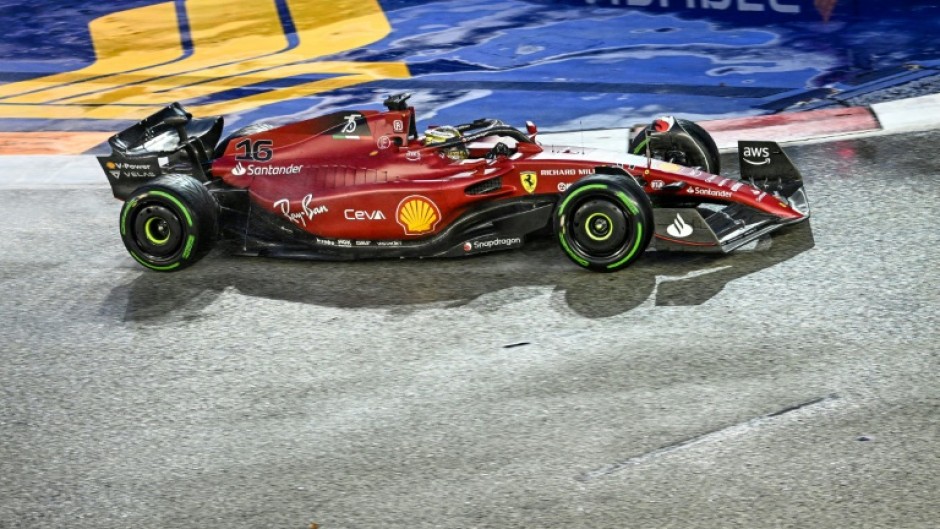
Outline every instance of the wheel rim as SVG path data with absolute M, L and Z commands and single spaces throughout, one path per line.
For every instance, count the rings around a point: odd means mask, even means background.
M 144 227 L 145 234 L 148 241 L 158 246 L 166 244 L 170 238 L 170 232 L 169 223 L 164 219 L 156 217 L 151 217 L 146 220 Z
M 176 212 L 163 204 L 155 203 L 142 204 L 133 219 L 132 236 L 136 245 L 146 259 L 157 262 L 171 260 L 181 249 L 183 237 L 183 230 L 181 220 Z
M 568 230 L 571 235 L 571 241 L 576 251 L 591 260 L 614 260 L 622 253 L 633 236 L 633 231 L 623 209 L 610 199 L 606 198 L 587 198 L 574 206 L 569 217 L 568 224 Z
M 613 234 L 613 220 L 607 214 L 600 212 L 594 212 L 589 215 L 585 222 L 586 232 L 589 237 L 594 241 L 603 242 L 610 238 Z

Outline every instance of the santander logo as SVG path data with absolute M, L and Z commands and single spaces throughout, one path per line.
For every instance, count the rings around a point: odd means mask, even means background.
M 243 165 L 239 162 L 231 171 L 233 175 L 237 176 L 241 176 L 245 174 L 247 172 Z
M 679 239 L 687 237 L 692 234 L 693 230 L 692 226 L 691 226 L 685 222 L 681 215 L 677 214 L 676 218 L 673 223 L 668 226 L 666 230 L 669 235 Z

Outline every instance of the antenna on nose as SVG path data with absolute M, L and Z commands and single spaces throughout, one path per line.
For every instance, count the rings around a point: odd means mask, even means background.
M 584 154 L 584 134 L 583 123 L 580 119 L 579 122 L 581 150 L 581 154 Z

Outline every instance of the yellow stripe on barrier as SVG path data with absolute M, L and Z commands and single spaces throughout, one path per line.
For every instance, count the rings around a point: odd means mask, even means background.
M 311 74 L 337 74 L 337 77 L 269 91 L 237 99 L 191 108 L 196 113 L 226 113 L 246 110 L 259 105 L 315 94 L 376 79 L 409 77 L 407 67 L 402 63 L 317 62 L 311 60 L 364 46 L 381 39 L 392 30 L 377 0 L 287 0 L 299 41 L 295 49 L 285 49 L 287 43 L 274 0 L 239 0 L 235 3 L 225 0 L 188 0 L 186 6 L 192 33 L 194 50 L 191 56 L 174 62 L 58 86 L 37 92 L 0 100 L 0 117 L 71 119 L 124 119 L 144 117 L 156 108 L 171 102 L 210 96 L 224 91 L 272 80 Z M 104 48 L 117 45 L 98 34 Z M 52 76 L 30 82 L 50 82 Z M 25 83 L 15 83 L 1 88 L 8 88 Z M 217 23 L 222 16 L 226 22 Z
M 274 0 L 261 1 L 257 0 L 189 0 L 186 4 L 192 34 L 193 54 L 185 59 L 172 63 L 129 74 L 114 76 L 107 81 L 113 86 L 105 87 L 88 87 L 72 86 L 77 95 L 60 102 L 81 104 L 138 103 L 152 103 L 154 92 L 177 87 L 181 76 L 203 80 L 214 78 L 211 68 L 230 62 L 235 63 L 283 51 L 287 45 L 287 39 L 284 34 Z M 80 95 L 92 91 L 87 88 L 100 89 L 95 93 Z
M 314 62 L 291 67 L 282 73 L 335 73 L 339 76 L 284 88 L 272 90 L 228 101 L 186 107 L 197 116 L 215 115 L 244 111 L 264 105 L 301 97 L 307 97 L 337 89 L 377 80 L 391 78 L 408 78 L 410 74 L 405 63 Z M 0 101 L 0 116 L 11 118 L 54 117 L 58 119 L 135 119 L 145 117 L 162 107 L 165 103 L 155 104 L 115 105 L 72 105 L 68 104 L 22 105 L 4 104 Z
M 88 24 L 96 59 L 93 64 L 78 70 L 0 86 L 0 102 L 9 97 L 18 95 L 39 102 L 52 100 L 60 96 L 55 90 L 74 84 L 95 83 L 95 78 L 127 71 L 134 68 L 143 68 L 179 59 L 183 53 L 176 9 L 173 1 L 117 12 L 99 18 Z M 34 98 L 21 95 L 34 92 Z
M 358 72 L 353 74 L 315 81 L 290 87 L 263 92 L 236 100 L 213 104 L 209 104 L 192 107 L 195 113 L 202 115 L 214 115 L 245 111 L 260 106 L 294 98 L 307 97 L 337 89 L 386 78 L 408 78 L 410 74 L 405 63 L 370 63 L 338 62 L 336 63 L 311 63 L 307 66 L 316 68 L 316 73 L 331 73 L 327 71 L 335 64 L 336 73 Z
M 374 0 L 287 0 L 301 44 L 292 55 L 300 55 L 307 59 L 325 56 L 358 48 L 379 40 L 384 37 L 391 31 L 391 27 L 378 1 Z
M 27 119 L 34 118 L 67 120 L 72 119 L 141 119 L 160 109 L 163 105 L 135 106 L 103 106 L 99 107 L 79 105 L 72 106 L 66 105 L 38 104 L 4 104 L 0 101 L 0 117 L 14 119 Z
M 85 104 L 105 104 L 123 101 L 129 97 L 151 93 L 151 87 L 165 88 L 174 86 L 165 77 L 209 67 L 229 61 L 238 61 L 283 50 L 287 41 L 283 33 L 274 1 L 242 0 L 226 5 L 226 0 L 188 0 L 186 6 L 192 40 L 193 54 L 181 60 L 127 73 L 121 73 L 87 83 L 75 83 L 57 90 L 53 98 L 39 94 L 7 100 L 11 102 L 38 103 L 62 102 Z
M 318 67 L 318 63 L 308 62 L 285 67 L 286 63 L 305 61 L 362 46 L 383 38 L 391 29 L 379 5 L 374 2 L 332 2 L 328 0 L 305 1 L 291 3 L 300 41 L 296 48 L 279 54 L 202 69 L 198 71 L 163 79 L 143 85 L 111 91 L 92 97 L 68 99 L 64 103 L 101 104 L 119 100 L 122 104 L 148 104 L 158 99 L 167 103 L 208 96 L 223 91 L 271 80 L 307 74 L 324 73 L 343 73 L 342 69 Z M 356 63 L 349 63 L 349 72 L 357 73 Z

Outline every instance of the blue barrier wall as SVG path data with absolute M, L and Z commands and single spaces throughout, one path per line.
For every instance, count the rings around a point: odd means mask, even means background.
M 259 120 L 291 120 L 343 107 L 375 106 L 389 92 L 410 91 L 421 118 L 438 123 L 461 122 L 488 115 L 518 124 L 534 118 L 543 130 L 623 126 L 666 111 L 698 118 L 771 112 L 830 88 L 837 90 L 904 65 L 939 59 L 940 7 L 911 1 L 884 3 L 867 0 L 613 0 L 604 1 L 474 0 L 424 2 L 391 0 L 378 2 L 390 28 L 369 44 L 319 57 L 299 57 L 301 61 L 404 64 L 408 73 L 379 73 L 336 89 L 316 91 L 304 88 L 349 72 L 297 72 L 266 66 L 271 75 L 258 74 L 241 82 L 220 81 L 205 67 L 183 70 L 186 86 L 205 86 L 211 81 L 230 88 L 207 91 L 181 91 L 184 105 L 226 113 L 231 127 Z M 0 126 L 7 130 L 42 130 L 47 129 L 112 130 L 135 118 L 145 105 L 134 106 L 122 87 L 164 82 L 166 73 L 151 79 L 128 63 L 127 70 L 141 75 L 91 74 L 71 80 L 69 73 L 94 65 L 97 58 L 88 25 L 101 17 L 160 2 L 138 0 L 102 3 L 67 0 L 55 2 L 7 2 L 2 5 L 6 30 L 0 38 Z M 297 4 L 287 0 L 258 0 L 274 4 L 287 50 L 297 41 Z M 180 60 L 195 54 L 186 11 L 194 4 L 173 0 L 177 15 L 170 25 L 179 32 Z M 57 73 L 53 89 L 37 88 L 35 83 Z M 263 93 L 287 95 L 255 103 Z M 62 84 L 87 87 L 62 94 Z M 248 25 L 231 33 L 235 37 L 255 30 Z M 175 85 L 157 92 L 172 98 Z M 146 104 L 164 104 L 154 96 Z

